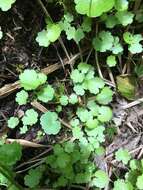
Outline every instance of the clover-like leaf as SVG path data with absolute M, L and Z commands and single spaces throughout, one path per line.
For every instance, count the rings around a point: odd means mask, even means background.
M 40 121 L 42 128 L 46 134 L 50 135 L 54 135 L 58 134 L 61 128 L 61 123 L 59 122 L 57 113 L 48 111 L 48 112 L 45 113 L 41 116 Z
M 51 85 L 47 85 L 41 89 L 37 94 L 37 98 L 41 101 L 45 103 L 49 102 L 50 101 L 54 98 L 54 92 L 55 92 Z
M 49 33 L 45 30 L 41 30 L 43 31 L 39 32 L 36 38 L 36 40 L 39 44 L 39 46 L 48 47 L 50 44 L 49 37 L 48 39 L 47 33 Z
M 120 11 L 124 11 L 128 9 L 129 2 L 127 1 L 129 0 L 115 0 L 115 6 L 116 10 Z
M 8 127 L 12 129 L 16 127 L 19 123 L 19 119 L 16 117 L 10 117 L 8 121 Z
M 86 122 L 94 117 L 92 116 L 91 112 L 90 112 L 86 109 L 81 107 L 77 109 L 76 113 L 78 117 L 82 122 Z
M 103 13 L 108 11 L 111 10 L 114 5 L 115 1 L 114 3 L 114 0 L 107 0 L 109 1 L 103 0 L 75 0 L 76 6 L 76 8 L 75 6 L 77 12 L 80 14 L 85 14 L 90 17 L 97 17 L 103 14 Z
M 28 93 L 24 90 L 22 90 L 16 94 L 16 99 L 15 99 L 18 104 L 21 105 L 25 105 L 27 102 L 28 97 Z
M 11 8 L 12 4 L 16 2 L 16 0 L 0 0 L 0 7 L 2 11 L 7 11 Z
M 99 104 L 98 106 L 94 100 L 90 100 L 87 102 L 87 106 L 88 108 L 91 112 L 93 116 L 98 116 L 99 108 Z
M 22 121 L 24 126 L 30 125 L 31 126 L 37 123 L 38 118 L 38 114 L 34 109 L 30 109 L 26 111 L 22 119 Z
M 81 62 L 80 64 L 79 62 L 78 69 L 81 73 L 86 74 L 91 68 L 92 70 L 92 66 L 84 62 Z

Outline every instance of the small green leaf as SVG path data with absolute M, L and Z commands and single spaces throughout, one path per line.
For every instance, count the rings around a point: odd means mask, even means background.
M 27 102 L 28 97 L 28 93 L 24 90 L 22 90 L 16 94 L 16 99 L 15 99 L 18 104 L 21 105 L 25 105 Z
M 64 95 L 62 95 L 59 100 L 61 105 L 64 106 L 66 106 L 67 105 L 69 100 L 68 96 Z
M 131 156 L 128 151 L 129 150 L 122 149 L 122 148 L 118 150 L 115 154 L 116 159 L 117 161 L 121 161 L 124 163 L 122 164 L 127 164 L 131 158 Z
M 51 112 L 49 111 L 45 113 L 41 116 L 40 121 L 42 128 L 46 134 L 53 135 L 54 135 L 58 134 L 61 128 L 61 125 L 58 119 L 58 115 L 54 112 Z
M 96 177 L 94 178 L 93 179 L 90 184 L 90 186 L 94 186 L 99 188 L 103 188 L 106 187 L 107 183 L 108 185 L 109 180 L 108 176 L 104 171 L 100 170 L 96 171 L 94 175 Z
M 143 174 L 139 176 L 138 176 L 136 184 L 139 190 L 142 190 L 143 188 Z
M 16 127 L 19 123 L 19 119 L 16 117 L 10 117 L 10 119 L 8 121 L 8 127 L 12 129 Z
M 74 93 L 72 93 L 69 98 L 69 103 L 74 104 L 76 104 L 78 101 L 78 96 Z
M 106 61 L 108 66 L 111 67 L 112 67 L 116 66 L 117 62 L 116 61 L 116 57 L 113 55 L 109 55 L 111 56 L 108 56 Z
M 47 76 L 46 75 L 42 73 L 38 73 L 34 70 L 25 69 L 23 73 L 21 73 L 19 77 L 21 86 L 26 90 L 34 90 L 40 86 L 41 85 L 45 83 L 47 79 Z
M 118 180 L 114 182 L 114 186 L 113 190 L 124 190 L 122 189 L 127 190 L 133 190 L 133 187 L 130 182 L 125 182 L 124 180 L 120 179 L 118 179 Z
M 38 118 L 38 114 L 34 109 L 30 109 L 26 111 L 22 119 L 22 121 L 24 126 L 30 125 L 31 126 L 37 123 Z
M 83 85 L 75 85 L 73 89 L 77 95 L 82 96 L 86 93 L 85 92 L 82 86 Z
M 39 32 L 36 38 L 36 40 L 39 44 L 39 46 L 47 47 L 51 44 L 50 43 L 48 36 L 47 37 L 48 32 L 45 30 L 41 30 L 43 31 Z
M 121 24 L 124 26 L 128 26 L 127 25 L 132 23 L 133 22 L 134 14 L 130 12 L 126 11 L 120 11 L 116 13 L 116 16 Z
M 92 129 L 96 128 L 98 126 L 99 122 L 97 119 L 91 119 L 87 121 L 86 126 L 87 128 Z
M 101 106 L 99 109 L 99 111 L 98 120 L 102 122 L 107 122 L 111 120 L 112 118 L 112 114 L 113 116 L 112 111 L 109 107 L 105 106 Z
M 103 104 L 104 105 L 109 104 L 112 100 L 113 93 L 111 89 L 108 87 L 104 87 L 101 91 L 96 97 L 96 99 L 99 104 Z
M 41 101 L 45 103 L 49 102 L 50 101 L 54 98 L 54 92 L 55 92 L 51 85 L 47 85 L 41 89 L 37 94 L 37 98 Z
M 0 7 L 2 11 L 7 11 L 11 8 L 12 4 L 16 2 L 16 0 L 0 0 Z
M 128 9 L 129 2 L 127 1 L 129 0 L 115 0 L 115 6 L 116 10 L 120 11 L 124 11 Z
M 108 0 L 108 2 L 105 0 L 91 0 L 93 1 L 89 0 L 74 0 L 76 4 L 76 10 L 79 14 L 83 14 L 83 15 L 85 14 L 90 17 L 97 17 L 103 14 L 103 13 L 108 11 L 111 10 L 114 5 L 115 1 L 114 3 L 114 0 Z
M 82 82 L 84 78 L 84 74 L 82 73 L 77 69 L 76 69 L 72 71 L 71 76 L 70 76 L 74 83 L 81 83 Z

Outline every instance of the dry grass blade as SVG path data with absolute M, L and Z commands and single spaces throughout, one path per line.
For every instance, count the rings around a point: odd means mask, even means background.
M 22 145 L 22 146 L 36 148 L 49 147 L 46 145 L 44 145 L 36 143 L 22 139 L 12 139 L 8 138 L 7 140 L 6 138 L 6 143 L 11 143 L 16 142 Z

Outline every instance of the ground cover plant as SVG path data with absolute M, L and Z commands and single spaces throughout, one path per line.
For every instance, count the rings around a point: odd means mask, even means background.
M 142 56 L 143 48 L 142 44 L 143 38 L 142 34 L 143 18 L 143 5 L 142 0 L 48 0 L 25 1 L 23 3 L 19 0 L 0 0 L 0 42 L 1 52 L 0 59 L 2 66 L 0 72 L 0 189 L 23 190 L 27 189 L 36 190 L 45 189 L 49 190 L 72 189 L 97 190 L 101 189 L 108 190 L 143 190 L 143 182 L 142 119 L 142 77 L 143 73 Z

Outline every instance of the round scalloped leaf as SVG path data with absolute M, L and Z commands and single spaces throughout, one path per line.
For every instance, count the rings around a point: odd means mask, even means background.
M 107 0 L 109 1 L 105 0 L 75 0 L 76 6 L 76 8 L 75 6 L 77 12 L 80 14 L 85 14 L 90 17 L 97 17 L 101 15 L 105 12 L 107 12 L 113 8 L 115 2 L 113 1 L 115 0 Z
M 88 129 L 93 129 L 97 127 L 99 123 L 97 119 L 91 119 L 87 121 L 86 126 Z
M 37 98 L 41 101 L 45 103 L 46 103 L 52 100 L 54 96 L 54 89 L 50 86 L 52 85 L 48 85 L 44 87 L 37 93 Z
M 69 103 L 74 104 L 76 104 L 78 101 L 78 96 L 74 93 L 72 93 L 69 98 Z
M 0 7 L 2 11 L 8 11 L 11 7 L 13 3 L 15 3 L 16 0 L 0 0 Z
M 22 73 L 21 73 L 19 77 L 21 86 L 26 90 L 33 90 L 35 89 L 46 82 L 47 78 L 47 76 L 46 75 L 42 73 L 38 73 L 34 70 L 27 69 Z
M 111 102 L 112 100 L 113 93 L 111 89 L 108 87 L 104 87 L 101 91 L 96 97 L 97 102 L 100 104 L 106 105 L 107 104 Z
M 38 119 L 38 114 L 34 109 L 30 109 L 26 111 L 24 117 L 23 115 L 22 121 L 24 126 L 30 125 L 31 127 L 34 123 L 35 125 Z
M 8 127 L 12 129 L 16 127 L 19 123 L 19 119 L 16 117 L 10 117 L 8 121 Z
M 85 77 L 83 73 L 82 73 L 77 69 L 76 69 L 72 71 L 71 76 L 70 76 L 74 83 L 80 83 L 84 80 L 84 76 Z
M 107 122 L 111 120 L 112 118 L 112 111 L 110 107 L 105 106 L 101 106 L 100 108 L 99 106 L 99 111 L 98 120 L 102 122 Z
M 58 116 L 55 112 L 51 112 L 49 111 L 45 113 L 41 116 L 40 121 L 40 123 L 42 127 L 42 128 L 46 134 L 50 135 L 54 135 L 58 134 L 61 128 L 61 124 L 58 120 Z
M 59 24 L 52 24 L 52 26 L 51 24 L 49 28 L 47 25 L 47 36 L 50 42 L 54 42 L 59 38 L 61 33 L 61 29 Z
M 43 31 L 39 32 L 36 38 L 36 40 L 39 44 L 39 46 L 48 47 L 50 44 L 49 37 L 48 39 L 47 33 L 49 33 L 45 30 L 41 30 Z
M 60 104 L 63 106 L 66 106 L 68 103 L 68 96 L 64 95 L 62 95 L 59 100 L 60 100 Z
M 16 94 L 16 99 L 15 99 L 18 104 L 21 105 L 25 105 L 27 102 L 28 97 L 28 93 L 24 90 L 22 90 Z

